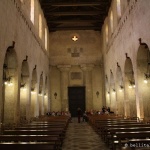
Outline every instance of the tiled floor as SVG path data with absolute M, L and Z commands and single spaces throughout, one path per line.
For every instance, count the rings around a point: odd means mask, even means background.
M 73 118 L 72 121 L 73 122 L 69 124 L 66 134 L 66 137 L 63 144 L 62 149 L 63 150 L 109 150 L 109 149 L 101 139 L 95 132 L 88 123 L 84 122 L 79 123 L 77 122 L 77 118 Z

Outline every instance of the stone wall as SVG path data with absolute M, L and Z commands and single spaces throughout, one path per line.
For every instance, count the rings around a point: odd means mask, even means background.
M 149 112 L 148 114 L 149 108 L 147 107 L 143 108 L 143 101 L 149 101 L 148 97 L 148 93 L 143 90 L 141 93 L 141 87 L 149 89 L 148 85 L 143 84 L 144 76 L 144 72 L 140 74 L 138 73 L 141 69 L 140 70 L 138 64 L 138 60 L 141 57 L 137 55 L 140 51 L 142 45 L 146 45 L 146 47 L 141 49 L 147 48 L 149 52 L 150 39 L 149 28 L 150 24 L 150 20 L 148 19 L 150 16 L 150 9 L 149 11 L 150 4 L 150 0 L 131 0 L 124 7 L 122 3 L 122 8 L 125 8 L 122 14 L 121 18 L 116 26 L 112 35 L 110 37 L 107 45 L 104 38 L 103 46 L 103 50 L 105 69 L 105 74 L 108 78 L 108 83 L 109 87 L 106 92 L 112 92 L 111 81 L 112 80 L 111 75 L 111 70 L 114 77 L 114 84 L 116 91 L 116 100 L 110 97 L 110 101 L 112 101 L 117 105 L 119 98 L 123 99 L 123 104 L 121 108 L 112 108 L 114 111 L 123 109 L 125 110 L 125 114 L 120 114 L 127 116 L 137 116 L 141 118 L 150 117 Z M 129 79 L 131 75 L 133 71 L 133 78 L 135 82 L 135 89 L 131 89 L 128 87 L 130 83 L 129 84 Z M 122 78 L 123 83 L 119 83 L 118 82 L 118 78 L 120 78 L 117 73 L 118 67 L 120 67 Z M 123 90 L 122 97 L 119 93 L 119 89 L 118 87 L 122 84 L 123 86 Z M 133 106 L 136 106 L 136 113 L 133 114 L 129 109 L 131 110 Z M 103 26 L 103 38 L 105 33 L 105 29 Z M 141 67 L 146 68 L 148 64 L 146 64 Z M 140 54 L 144 56 L 144 52 Z M 140 37 L 142 39 L 139 41 Z M 129 64 L 129 60 L 131 60 Z M 107 97 L 106 95 L 106 99 L 108 99 Z M 146 55 L 147 57 L 147 52 Z M 146 57 L 145 60 L 146 62 Z M 118 65 L 117 64 L 118 61 Z
M 0 107 L 1 111 L 0 114 L 1 122 L 10 123 L 16 123 L 20 121 L 20 117 L 21 111 L 26 110 L 26 119 L 30 120 L 33 116 L 32 114 L 28 114 L 30 109 L 31 103 L 31 80 L 33 80 L 32 75 L 33 70 L 35 67 L 37 77 L 37 81 L 36 85 L 39 87 L 40 80 L 40 76 L 43 72 L 43 80 L 44 82 L 47 76 L 49 82 L 49 65 L 48 52 L 44 49 L 44 44 L 38 35 L 38 32 L 32 23 L 31 24 L 30 18 L 27 12 L 29 13 L 29 4 L 27 3 L 22 4 L 20 0 L 0 0 L 0 17 L 1 15 L 0 32 L 0 84 L 4 86 L 0 89 Z M 5 86 L 3 80 L 3 65 L 6 58 L 6 54 L 10 55 L 10 59 L 16 60 L 15 70 L 15 74 L 16 75 L 12 76 L 13 86 L 9 87 Z M 27 91 L 23 94 L 20 89 L 21 78 L 22 68 L 22 61 L 26 61 L 28 65 L 29 74 L 26 86 L 27 86 Z M 38 89 L 36 95 L 35 102 L 36 100 L 35 107 L 37 104 L 37 108 L 35 111 L 36 116 L 40 115 L 39 114 L 39 102 Z M 22 101 L 25 101 L 26 105 L 19 105 L 25 102 Z M 44 94 L 44 88 L 43 90 L 43 96 Z M 12 66 L 11 63 L 8 65 Z M 12 56 L 9 54 L 12 53 Z M 42 84 L 45 85 L 45 82 Z M 49 96 L 49 93 L 46 94 Z M 49 100 L 49 97 L 46 99 Z M 22 95 L 26 95 L 25 97 Z

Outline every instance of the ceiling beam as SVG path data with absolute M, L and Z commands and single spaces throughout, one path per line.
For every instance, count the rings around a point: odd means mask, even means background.
M 53 2 L 55 3 L 49 2 L 43 2 L 40 4 L 44 7 L 52 6 L 59 7 L 65 7 L 80 6 L 94 6 L 105 5 L 106 3 L 106 5 L 110 2 L 106 0 L 102 2 L 101 1 L 97 2 L 58 2 L 60 3 Z
M 48 20 L 47 22 L 48 24 L 53 23 L 103 23 L 103 21 L 99 20 L 93 20 L 95 19 L 91 20 L 93 19 L 89 20 L 85 20 L 73 19 L 74 20 L 68 19 L 70 20 Z
M 67 26 L 69 27 L 49 27 L 50 32 L 51 31 L 55 31 L 66 30 L 96 30 L 100 31 L 101 29 L 101 27 L 99 26 L 69 26 L 71 27 Z
M 82 16 L 91 15 L 89 16 L 98 15 L 104 15 L 105 13 L 106 12 L 96 11 L 70 11 L 66 12 L 45 12 L 45 15 L 48 16 Z

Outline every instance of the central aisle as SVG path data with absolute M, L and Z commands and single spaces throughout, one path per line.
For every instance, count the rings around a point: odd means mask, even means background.
M 95 132 L 89 124 L 85 122 L 77 123 L 77 118 L 73 118 L 72 121 L 73 122 L 69 124 L 66 134 L 66 137 L 63 144 L 62 149 L 63 150 L 109 150 L 109 149 L 101 139 Z

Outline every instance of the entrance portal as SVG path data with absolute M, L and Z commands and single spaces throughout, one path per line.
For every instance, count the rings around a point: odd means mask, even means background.
M 68 91 L 69 105 L 69 110 L 72 116 L 73 117 L 77 117 L 77 108 L 80 107 L 83 113 L 85 110 L 85 87 L 68 87 Z

